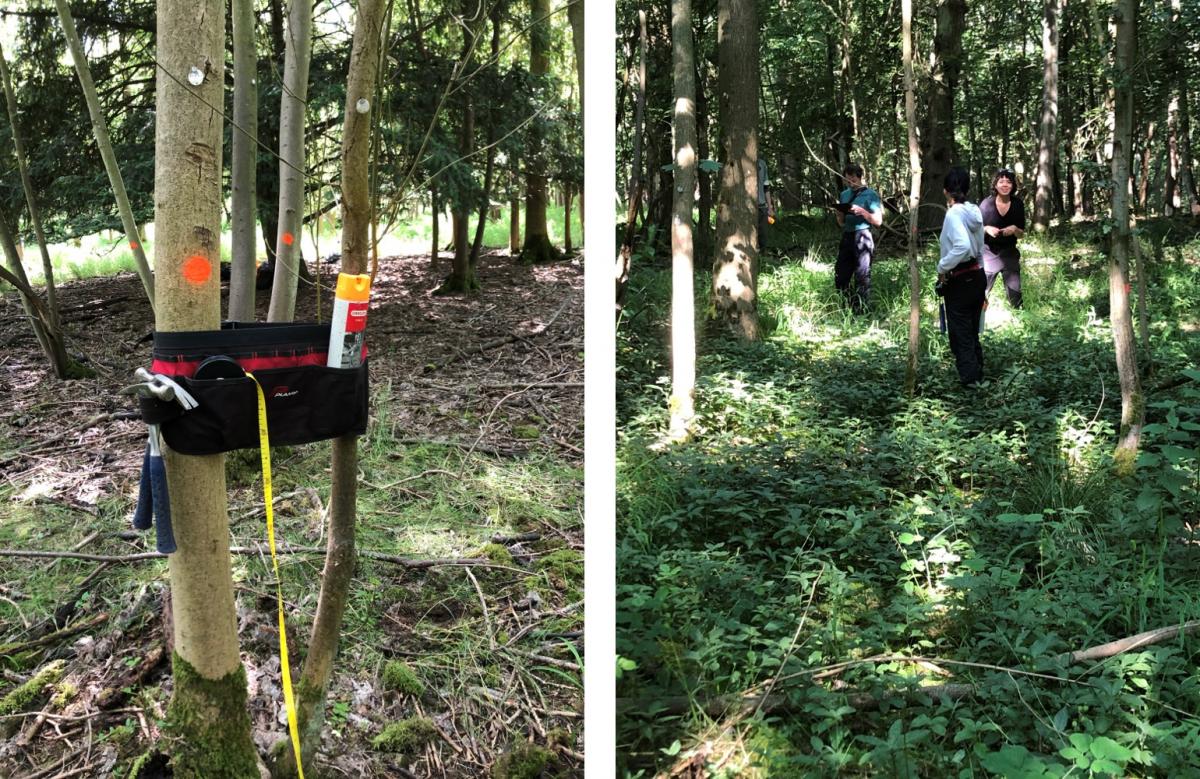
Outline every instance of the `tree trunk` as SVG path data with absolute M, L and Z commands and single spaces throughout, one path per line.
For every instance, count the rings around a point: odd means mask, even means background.
M 722 168 L 713 275 L 714 312 L 742 339 L 755 342 L 760 336 L 757 308 L 757 192 L 759 57 L 757 13 L 754 0 L 718 0 L 718 44 L 720 111 L 725 160 Z
M 584 0 L 574 0 L 567 5 L 568 20 L 571 28 L 576 70 L 579 86 L 580 125 L 586 135 L 584 87 L 585 38 L 584 33 Z M 583 208 L 584 194 L 584 189 L 581 185 L 578 191 L 579 211 L 582 233 L 584 226 L 584 212 Z M 565 220 L 568 239 L 566 243 L 566 250 L 570 253 L 571 247 L 569 238 L 570 222 L 570 208 L 565 210 Z M 580 152 L 583 153 L 583 134 L 580 136 Z
M 335 439 L 332 446 L 331 487 L 327 552 L 308 654 L 305 659 L 296 701 L 298 726 L 302 736 L 302 760 L 309 765 L 320 743 L 327 689 L 338 647 L 340 631 L 356 562 L 355 535 L 357 480 L 357 438 L 352 435 Z M 358 100 L 373 101 L 380 53 L 381 26 L 384 8 L 383 0 L 359 0 L 347 81 L 342 150 L 343 229 L 341 247 L 341 269 L 344 274 L 366 274 L 371 244 L 369 233 L 372 216 L 368 179 L 372 104 L 366 111 L 358 111 Z M 285 749 L 273 775 L 278 779 L 294 775 L 293 753 Z
M 438 190 L 436 183 L 431 183 L 431 210 L 432 218 L 431 231 L 432 235 L 431 258 L 431 268 L 436 271 L 439 264 L 440 247 L 439 234 L 441 207 Z
M 695 326 L 693 280 L 693 209 L 696 189 L 697 139 L 691 0 L 671 0 L 674 96 L 675 178 L 671 237 L 672 261 L 671 350 L 672 390 L 669 402 L 669 436 L 673 441 L 687 440 L 694 414 L 695 374 Z
M 437 291 L 442 294 L 457 293 L 470 293 L 479 289 L 471 259 L 471 245 L 469 233 L 472 201 L 460 192 L 452 205 L 452 227 L 454 247 L 454 256 L 450 275 Z M 471 176 L 469 169 L 474 151 L 475 117 L 475 108 L 470 90 L 462 90 L 462 118 L 460 127 L 458 164 L 468 168 L 467 178 Z M 479 37 L 478 24 L 483 21 L 482 11 L 472 18 L 473 0 L 466 0 L 463 23 L 463 43 L 460 57 L 459 72 L 464 72 L 469 69 L 474 48 Z
M 67 0 L 55 0 L 58 13 L 89 111 L 94 136 L 111 185 L 128 243 L 133 255 L 139 276 L 153 309 L 154 306 L 154 280 L 143 248 L 141 239 L 109 137 L 105 118 L 102 111 L 84 51 L 80 43 L 69 8 Z
M 47 311 L 52 331 L 61 332 L 59 309 L 52 267 L 28 168 L 27 159 L 17 117 L 17 107 L 4 54 L 0 48 L 0 77 L 5 95 L 8 114 L 10 121 L 14 153 L 32 226 L 43 263 L 43 271 L 45 279 Z M 66 378 L 65 373 L 59 373 L 59 367 L 56 363 L 55 370 L 59 378 Z
M 564 184 L 564 249 L 565 253 L 570 254 L 572 250 L 571 215 L 573 200 L 573 189 L 570 183 L 568 182 Z
M 480 255 L 489 212 L 495 176 L 496 149 L 495 142 L 496 126 L 495 111 L 490 105 L 487 110 L 486 144 L 488 148 L 483 189 L 477 225 L 472 244 L 470 259 L 473 274 Z M 493 7 L 491 18 L 493 29 L 491 44 L 491 62 L 497 62 L 499 57 L 500 35 L 500 4 Z
M 511 159 L 510 178 L 511 193 L 509 201 L 509 247 L 511 256 L 516 256 L 521 246 L 519 164 L 517 156 L 513 155 Z
M 943 193 L 943 180 L 955 157 L 954 136 L 954 97 L 961 71 L 962 47 L 962 36 L 965 26 L 966 0 L 939 0 L 937 8 L 937 25 L 931 62 L 928 107 L 924 129 L 920 135 L 922 154 L 922 196 L 918 220 L 921 228 L 940 228 L 945 214 L 945 199 Z
M 1049 225 L 1053 209 L 1053 195 L 1057 146 L 1058 100 L 1058 59 L 1059 27 L 1063 0 L 1044 0 L 1043 35 L 1043 68 L 1044 84 L 1043 89 L 1033 226 L 1036 231 L 1044 231 Z
M 312 37 L 312 3 L 294 0 L 289 10 L 280 116 L 280 179 L 275 269 L 268 318 L 269 322 L 291 322 L 294 317 L 300 266 L 303 261 L 300 239 L 305 206 L 305 118 Z
M 1157 122 L 1150 121 L 1142 144 L 1141 165 L 1141 174 L 1137 189 L 1137 197 L 1138 211 L 1143 215 L 1147 213 L 1149 189 L 1149 184 L 1152 177 L 1152 161 L 1153 141 Z
M 1131 240 L 1128 203 L 1129 166 L 1134 108 L 1132 82 L 1136 51 L 1137 0 L 1115 0 L 1114 17 L 1116 29 L 1114 60 L 1114 95 L 1112 150 L 1112 178 L 1114 185 L 1112 196 L 1113 240 L 1109 269 L 1110 314 L 1122 400 L 1121 420 L 1114 460 L 1118 473 L 1131 474 L 1135 467 L 1144 418 L 1145 404 L 1140 383 L 1129 299 L 1128 262 Z
M 256 777 L 257 763 L 246 705 L 246 677 L 239 658 L 229 546 L 229 533 L 223 456 L 183 456 L 164 447 L 172 515 L 178 550 L 169 559 L 174 636 L 174 691 L 168 716 L 181 737 L 174 741 L 173 767 L 178 777 Z M 219 273 L 215 272 L 220 261 L 222 128 L 221 117 L 211 106 L 222 105 L 224 66 L 224 3 L 219 0 L 158 0 L 156 61 L 168 72 L 188 75 L 195 63 L 208 63 L 207 71 L 195 71 L 202 84 L 188 87 L 168 78 L 157 79 L 155 143 L 156 328 L 159 332 L 218 329 L 220 321 Z
M 257 59 L 256 54 L 254 0 L 233 0 L 234 91 L 231 182 L 232 194 L 232 230 L 231 269 L 227 318 L 232 321 L 253 321 L 255 317 L 257 233 L 255 172 L 257 153 L 257 115 L 258 101 L 256 81 Z
M 72 364 L 66 353 L 61 331 L 51 325 L 53 318 L 45 305 L 30 286 L 19 253 L 14 235 L 10 228 L 6 215 L 0 213 L 0 242 L 10 271 L 16 282 L 15 286 L 21 299 L 22 305 L 36 338 L 57 378 L 64 379 L 72 375 Z
M 559 259 L 560 254 L 550 242 L 547 223 L 547 179 L 545 171 L 546 163 L 544 140 L 534 128 L 526 163 L 525 237 L 520 256 L 521 265 L 549 262 Z M 530 76 L 540 84 L 549 71 L 550 35 L 549 0 L 530 0 L 531 15 L 530 40 Z
M 642 167 L 644 122 L 646 95 L 647 24 L 646 11 L 642 8 L 639 12 L 639 53 L 638 82 L 634 121 L 630 178 L 627 192 L 629 201 L 633 201 L 638 182 L 645 182 L 645 174 Z M 645 184 L 641 188 L 645 192 Z
M 713 242 L 711 218 L 713 203 L 711 174 L 698 168 L 697 172 L 699 197 L 698 204 L 698 222 L 694 235 L 694 262 L 711 263 Z M 707 92 L 707 78 L 697 77 L 696 84 L 697 128 L 698 138 L 697 148 L 700 161 L 710 159 L 710 149 L 708 140 L 709 126 L 709 118 Z M 701 57 L 697 74 L 707 74 L 709 70 Z
M 905 391 L 909 398 L 913 396 L 916 388 L 920 339 L 920 305 L 921 287 L 918 263 L 918 210 L 920 197 L 922 173 L 916 129 L 916 114 L 915 89 L 912 56 L 912 0 L 902 0 L 902 52 L 905 89 L 905 113 L 908 139 L 910 182 L 908 203 L 909 211 L 909 223 L 908 247 L 910 302 Z

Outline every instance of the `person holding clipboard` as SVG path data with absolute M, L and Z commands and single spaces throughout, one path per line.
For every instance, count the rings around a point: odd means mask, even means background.
M 835 287 L 846 299 L 855 313 L 866 313 L 870 302 L 870 268 L 875 247 L 871 228 L 882 225 L 883 211 L 882 201 L 877 192 L 863 184 L 863 168 L 855 163 L 848 163 L 843 168 L 842 175 L 848 186 L 840 195 L 838 203 L 830 206 L 835 209 L 838 223 L 843 229 L 835 269 Z M 851 278 L 855 281 L 855 290 L 851 292 Z

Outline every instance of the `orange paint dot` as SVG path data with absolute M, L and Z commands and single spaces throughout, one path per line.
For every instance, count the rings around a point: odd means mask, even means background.
M 184 262 L 182 270 L 184 278 L 190 283 L 194 285 L 200 285 L 205 283 L 211 278 L 212 272 L 212 267 L 210 261 L 206 258 L 200 255 L 193 255 Z
M 292 233 L 288 232 L 284 232 L 282 236 L 282 240 L 285 245 L 289 246 L 293 245 L 294 241 L 294 237 Z
M 136 250 L 140 247 L 137 241 L 131 241 L 130 240 L 129 245 L 132 250 Z

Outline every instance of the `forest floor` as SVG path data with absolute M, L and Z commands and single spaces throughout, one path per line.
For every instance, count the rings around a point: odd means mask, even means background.
M 698 360 L 694 433 L 684 444 L 668 441 L 670 262 L 640 253 L 617 332 L 617 747 L 622 776 L 688 778 L 1198 776 L 1200 613 L 1195 585 L 1200 549 L 1200 219 L 1147 220 L 1138 225 L 1146 250 L 1148 336 L 1153 358 L 1138 344 L 1147 416 L 1135 478 L 1120 478 L 1111 466 L 1121 406 L 1109 316 L 1106 242 L 1100 224 L 1067 224 L 1021 241 L 1025 308 L 1011 311 L 998 280 L 982 337 L 987 385 L 969 392 L 959 386 L 931 287 L 937 242 L 920 253 L 924 285 L 917 389 L 904 394 L 909 303 L 907 255 L 890 239 L 872 267 L 872 313 L 854 317 L 832 287 L 837 230 L 831 219 L 787 213 L 776 221 L 775 245 L 786 248 L 763 259 L 759 281 L 762 342 L 742 344 L 704 319 L 707 274 L 697 274 Z M 1157 631 L 1121 648 L 1072 654 L 1144 632 Z
M 358 533 L 360 556 L 328 699 L 325 736 L 316 766 L 328 776 L 516 776 L 520 766 L 541 765 L 549 777 L 582 775 L 582 558 L 583 274 L 579 258 L 539 267 L 515 266 L 503 251 L 480 259 L 481 293 L 470 297 L 432 295 L 448 267 L 433 270 L 427 256 L 384 258 L 375 282 L 367 333 L 371 359 L 371 425 L 360 443 Z M 161 615 L 168 590 L 166 560 L 131 557 L 153 549 L 152 536 L 129 531 L 146 431 L 120 388 L 134 382 L 133 369 L 149 365 L 152 318 L 136 276 L 126 274 L 62 284 L 58 290 L 70 350 L 96 377 L 62 384 L 50 374 L 13 293 L 0 296 L 0 548 L 0 756 L 0 776 L 159 776 L 171 735 L 161 729 L 171 692 L 170 656 Z M 239 629 L 256 743 L 262 754 L 287 734 L 257 452 L 245 451 L 226 457 Z M 329 443 L 273 451 L 277 530 L 292 663 L 298 675 L 312 620 L 323 558 Z M 63 667 L 17 705 L 5 696 L 58 661 Z M 317 296 L 301 288 L 295 320 L 314 321 Z M 405 720 L 410 738 L 378 738 L 386 725 Z M 12 552 L 73 551 L 83 558 L 30 558 Z M 259 317 L 264 320 L 269 292 L 259 292 Z M 329 319 L 329 289 L 321 297 L 323 319 Z

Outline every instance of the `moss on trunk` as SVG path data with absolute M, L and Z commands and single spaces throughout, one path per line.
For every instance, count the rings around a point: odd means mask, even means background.
M 175 688 L 168 712 L 168 730 L 171 735 L 172 764 L 175 777 L 186 779 L 258 779 L 257 753 L 250 737 L 250 723 L 247 708 L 247 683 L 244 669 L 240 664 L 236 670 L 219 679 L 207 679 L 177 653 L 173 653 L 173 674 Z
M 12 690 L 0 700 L 0 716 L 12 718 L 0 720 L 0 737 L 7 738 L 20 726 L 22 719 L 12 716 L 26 711 L 41 695 L 47 687 L 58 682 L 62 675 L 65 663 L 60 660 L 49 663 L 36 673 L 31 679 Z
M 551 244 L 548 235 L 532 233 L 527 230 L 526 240 L 522 249 L 519 260 L 519 264 L 528 265 L 548 263 L 557 261 L 562 258 L 562 253 Z

